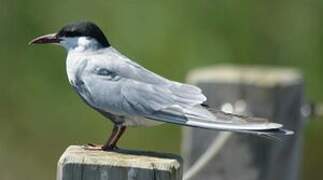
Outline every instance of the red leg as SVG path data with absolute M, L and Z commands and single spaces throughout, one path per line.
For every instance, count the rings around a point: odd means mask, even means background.
M 102 150 L 106 151 L 110 151 L 115 149 L 116 147 L 116 145 L 118 141 L 124 132 L 125 132 L 126 128 L 125 126 L 118 125 L 114 125 L 113 131 L 112 132 L 108 140 L 104 146 L 102 146 Z

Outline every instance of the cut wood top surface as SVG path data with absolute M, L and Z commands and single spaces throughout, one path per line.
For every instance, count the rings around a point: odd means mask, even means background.
M 136 151 L 130 150 L 118 150 L 118 152 L 107 152 L 99 150 L 88 150 L 82 146 L 74 145 L 70 145 L 66 150 L 59 160 L 58 164 L 70 164 L 68 163 L 77 164 L 89 164 L 101 166 L 100 165 L 123 167 L 141 168 L 148 169 L 155 169 L 168 171 L 180 168 L 182 160 L 179 156 L 171 154 L 158 153 L 152 152 Z

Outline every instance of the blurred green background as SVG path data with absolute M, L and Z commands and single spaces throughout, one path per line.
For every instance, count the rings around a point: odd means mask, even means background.
M 323 0 L 274 0 L 270 1 L 248 0 L 243 1 L 231 0 L 220 1 L 210 0 L 159 0 L 141 0 L 109 0 L 89 1 L 67 0 L 44 1 L 34 0 L 0 0 L 0 142 L 0 180 L 34 180 L 55 179 L 56 163 L 60 155 L 69 144 L 102 143 L 111 129 L 111 123 L 85 105 L 69 86 L 65 72 L 65 60 L 66 52 L 61 48 L 53 46 L 39 46 L 31 47 L 26 44 L 37 35 L 54 32 L 67 23 L 78 20 L 90 20 L 96 22 L 106 33 L 111 43 L 119 50 L 146 67 L 170 79 L 184 81 L 186 73 L 193 68 L 221 63 L 274 65 L 296 67 L 301 69 L 305 75 L 307 97 L 316 101 L 323 101 L 322 89 L 323 67 Z M 130 129 L 119 145 L 130 148 L 179 153 L 181 135 L 179 126 L 164 125 L 159 127 Z M 323 160 L 322 121 L 313 121 L 306 125 L 304 159 L 301 163 L 303 167 L 303 179 L 320 179 Z

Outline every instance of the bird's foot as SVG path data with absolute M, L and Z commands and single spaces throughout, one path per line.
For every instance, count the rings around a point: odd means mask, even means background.
M 108 146 L 106 145 L 104 146 L 103 147 L 102 145 L 101 150 L 106 151 L 116 151 L 120 149 L 116 146 L 110 146 L 112 145 Z
M 103 146 L 101 145 L 91 143 L 87 143 L 89 144 L 83 145 L 83 147 L 85 150 L 94 151 L 101 151 Z
M 111 146 L 111 145 L 109 146 L 105 145 L 105 146 L 97 144 L 89 143 L 85 145 L 83 145 L 83 147 L 85 150 L 94 151 L 116 151 L 120 149 L 116 146 Z

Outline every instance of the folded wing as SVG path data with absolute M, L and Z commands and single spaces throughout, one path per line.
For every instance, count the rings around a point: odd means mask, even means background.
M 124 115 L 140 116 L 153 120 L 189 126 L 211 129 L 260 134 L 274 130 L 281 129 L 282 125 L 275 123 L 270 123 L 265 119 L 248 117 L 225 113 L 221 111 L 210 110 L 200 105 L 207 99 L 198 87 L 191 85 L 170 81 L 155 74 L 134 63 L 129 60 L 119 59 L 118 63 L 100 61 L 107 64 L 100 64 L 100 68 L 105 67 L 116 76 L 114 79 L 97 77 L 98 75 L 94 73 L 91 78 L 92 84 L 90 91 L 93 94 L 100 94 L 99 101 L 102 102 L 97 108 L 103 111 L 107 111 L 111 110 L 111 104 L 107 103 L 113 99 L 114 101 L 113 105 L 115 110 Z M 110 97 L 112 92 L 117 97 Z

